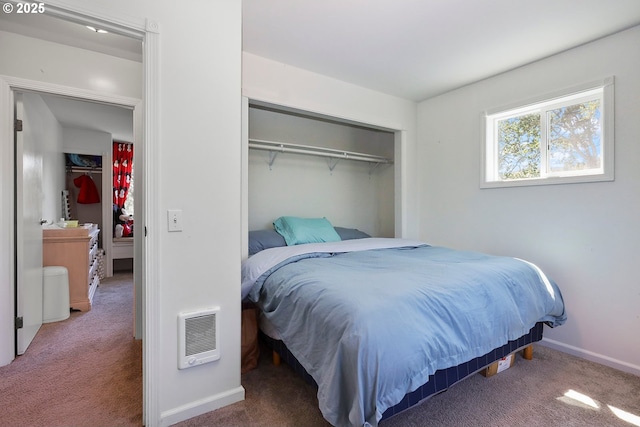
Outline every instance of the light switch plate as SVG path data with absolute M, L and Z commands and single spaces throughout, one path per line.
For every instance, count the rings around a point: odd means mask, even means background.
M 167 210 L 168 232 L 173 232 L 182 231 L 183 227 L 182 220 L 182 210 Z

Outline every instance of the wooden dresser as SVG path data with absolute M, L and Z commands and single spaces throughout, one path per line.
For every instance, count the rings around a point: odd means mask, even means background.
M 77 310 L 86 311 L 90 310 L 94 294 L 99 284 L 98 265 L 98 244 L 99 228 L 95 224 L 69 228 L 44 228 L 43 233 L 43 266 L 63 266 L 68 269 L 69 280 L 70 308 Z

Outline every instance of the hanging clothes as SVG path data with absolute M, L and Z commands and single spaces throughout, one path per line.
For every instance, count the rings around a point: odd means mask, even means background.
M 79 192 L 77 202 L 81 204 L 87 204 L 100 203 L 100 197 L 99 192 L 96 185 L 91 176 L 85 174 L 77 177 L 73 180 L 75 186 L 79 188 Z

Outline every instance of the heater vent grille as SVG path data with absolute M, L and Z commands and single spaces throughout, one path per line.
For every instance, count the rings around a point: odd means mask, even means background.
M 179 369 L 187 368 L 214 361 L 220 359 L 220 354 L 218 342 L 219 332 L 219 307 L 187 313 L 181 313 L 178 318 L 179 322 L 179 350 L 178 365 Z
M 185 325 L 186 340 L 185 343 L 186 347 L 184 355 L 189 356 L 209 351 L 216 350 L 216 332 L 215 328 L 216 320 L 216 314 L 211 314 L 185 319 Z

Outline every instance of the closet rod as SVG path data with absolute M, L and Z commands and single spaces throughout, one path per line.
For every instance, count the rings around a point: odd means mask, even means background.
M 249 139 L 249 148 L 270 151 L 274 152 L 293 153 L 326 157 L 337 159 L 341 159 L 361 161 L 375 163 L 392 163 L 392 161 L 382 156 L 372 155 L 367 154 L 334 149 L 279 142 L 253 139 Z
M 70 166 L 72 167 L 67 167 L 67 172 L 81 172 L 96 173 L 101 174 L 103 169 L 99 168 L 84 167 L 78 166 Z

